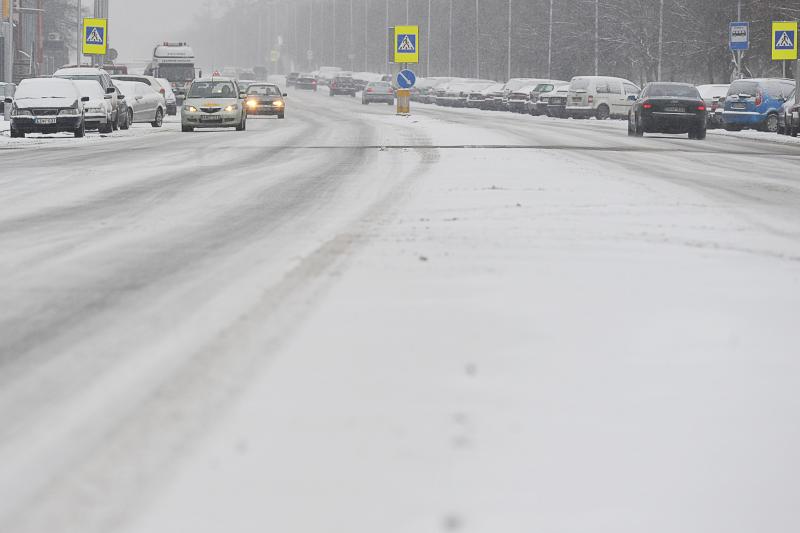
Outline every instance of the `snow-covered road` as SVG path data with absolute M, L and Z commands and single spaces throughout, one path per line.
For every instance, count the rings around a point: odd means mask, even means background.
M 703 142 L 674 137 L 627 138 L 624 122 L 564 121 L 417 105 L 413 117 L 396 117 L 387 105 L 360 106 L 358 99 L 292 92 L 285 120 L 249 120 L 248 131 L 182 133 L 174 120 L 158 132 L 144 125 L 108 138 L 16 140 L 0 137 L 0 532 L 248 533 L 428 533 L 439 532 L 748 533 L 795 531 L 800 523 L 798 476 L 800 472 L 800 326 L 800 145 L 773 136 L 712 134 Z

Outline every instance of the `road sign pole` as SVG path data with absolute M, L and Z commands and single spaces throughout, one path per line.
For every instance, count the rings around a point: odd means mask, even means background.
M 8 18 L 6 22 L 7 24 L 5 30 L 6 32 L 4 37 L 5 45 L 4 78 L 7 83 L 13 83 L 13 66 L 15 55 L 15 49 L 13 25 L 13 20 L 14 4 L 13 0 L 9 0 L 8 7 Z

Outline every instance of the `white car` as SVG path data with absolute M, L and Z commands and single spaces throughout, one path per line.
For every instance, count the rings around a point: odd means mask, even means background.
M 724 102 L 731 84 L 708 84 L 696 86 L 706 104 L 708 116 L 707 128 L 720 128 L 723 126 L 722 119 L 722 112 L 724 109 Z
M 209 128 L 234 127 L 238 131 L 245 131 L 247 115 L 243 99 L 246 95 L 240 92 L 236 79 L 227 77 L 213 77 L 193 80 L 183 104 L 181 118 L 183 132 L 191 132 L 198 128 Z
M 531 114 L 542 115 L 546 115 L 550 117 L 562 118 L 566 118 L 565 113 L 565 109 L 569 94 L 569 85 L 562 85 L 554 88 L 552 91 L 540 94 L 535 104 L 535 111 Z
M 125 95 L 128 107 L 127 111 L 129 124 L 140 123 L 149 123 L 154 127 L 161 127 L 163 123 L 163 118 L 166 111 L 163 97 L 151 86 L 141 82 L 136 82 L 119 80 L 115 80 L 115 83 L 121 92 Z
M 73 80 L 82 97 L 87 97 L 90 99 L 84 105 L 85 126 L 87 130 L 91 130 L 95 129 L 104 134 L 113 132 L 113 109 L 111 101 L 117 94 L 106 94 L 100 84 L 92 80 Z
M 571 79 L 569 95 L 565 111 L 568 116 L 574 118 L 586 118 L 595 117 L 600 121 L 611 117 L 622 118 L 627 118 L 630 109 L 641 91 L 639 87 L 629 80 L 614 77 L 600 76 L 579 76 Z
M 164 78 L 156 78 L 160 85 L 164 90 L 164 95 L 166 106 L 166 113 L 171 116 L 175 116 L 177 113 L 177 97 L 174 92 L 170 81 Z

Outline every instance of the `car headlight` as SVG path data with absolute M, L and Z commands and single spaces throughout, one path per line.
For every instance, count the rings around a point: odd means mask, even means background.
M 226 112 L 232 112 L 236 110 L 238 106 L 234 105 L 229 105 L 224 108 L 225 113 Z
M 183 110 L 187 112 L 194 113 L 198 112 L 198 110 L 196 107 L 189 105 L 185 106 L 184 106 Z
M 63 109 L 59 111 L 59 115 L 63 115 L 61 116 L 68 115 L 78 115 L 78 109 L 76 108 L 71 108 L 67 109 Z
M 247 106 L 253 108 L 257 106 L 257 102 L 254 100 L 250 100 L 247 102 Z
M 272 104 L 276 107 L 282 107 L 284 106 L 284 102 L 282 101 L 276 101 Z
M 32 114 L 31 110 L 27 109 L 14 109 L 12 113 L 16 116 L 32 116 Z

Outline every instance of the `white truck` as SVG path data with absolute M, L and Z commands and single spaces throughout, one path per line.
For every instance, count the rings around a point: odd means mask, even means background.
M 193 50 L 186 42 L 163 42 L 154 48 L 152 61 L 145 70 L 145 74 L 158 78 L 164 78 L 169 81 L 179 102 L 183 100 L 189 87 L 196 76 L 195 57 Z

